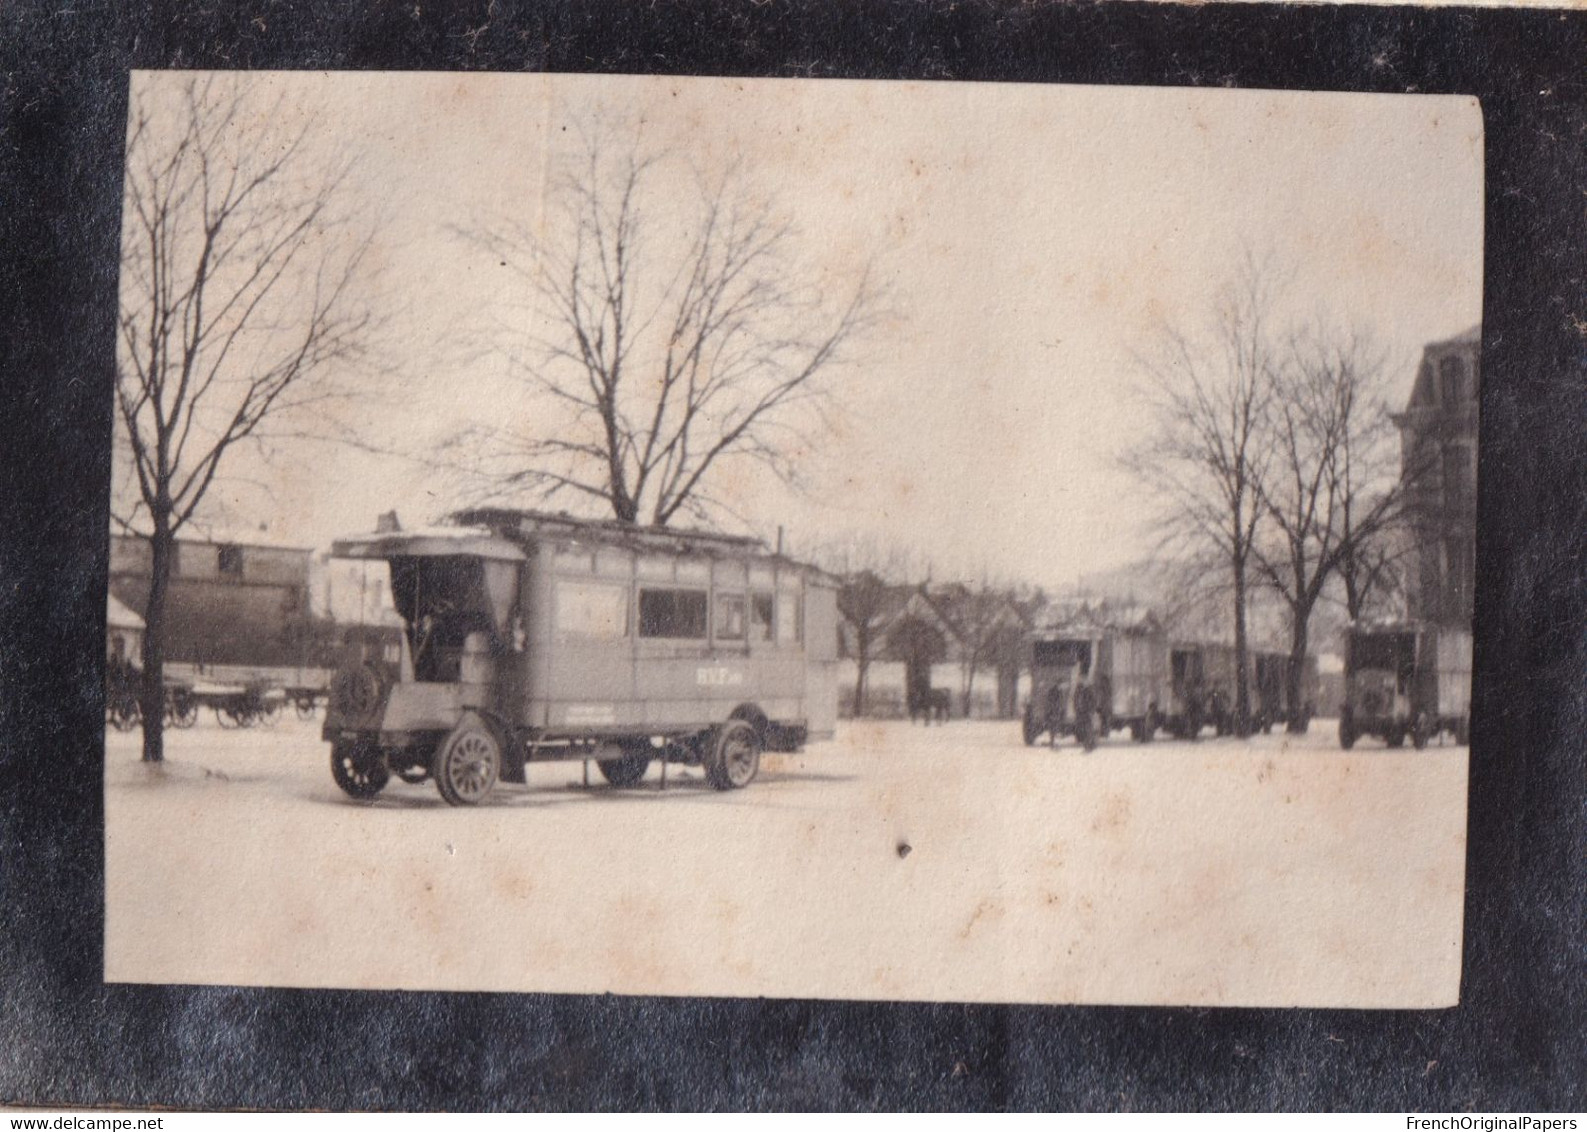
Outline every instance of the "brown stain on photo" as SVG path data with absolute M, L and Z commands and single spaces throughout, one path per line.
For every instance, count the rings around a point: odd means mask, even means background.
M 1001 919 L 1005 911 L 1001 900 L 994 897 L 989 897 L 981 900 L 974 909 L 965 925 L 959 934 L 961 939 L 968 939 L 972 932 L 985 921 Z
M 1105 798 L 1100 812 L 1090 826 L 1093 833 L 1116 834 L 1120 833 L 1129 825 L 1132 815 L 1132 803 L 1130 795 L 1126 792 L 1110 792 Z

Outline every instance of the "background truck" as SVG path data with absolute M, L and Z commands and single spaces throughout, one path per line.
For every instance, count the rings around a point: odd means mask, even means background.
M 1136 741 L 1149 741 L 1165 723 L 1164 711 L 1170 697 L 1169 652 L 1166 634 L 1152 616 L 1148 615 L 1132 622 L 1088 623 L 1075 619 L 1031 634 L 1029 648 L 1032 681 L 1023 721 L 1024 742 L 1032 745 L 1045 733 L 1053 743 L 1062 735 L 1072 735 L 1087 751 L 1114 730 L 1128 728 Z
M 1469 743 L 1469 723 L 1472 640 L 1468 630 L 1410 622 L 1352 625 L 1345 634 L 1345 701 L 1341 710 L 1339 733 L 1341 746 L 1349 750 L 1362 735 L 1379 737 L 1390 747 L 1400 747 L 1408 736 L 1419 749 L 1435 736 L 1448 731 L 1462 745 Z

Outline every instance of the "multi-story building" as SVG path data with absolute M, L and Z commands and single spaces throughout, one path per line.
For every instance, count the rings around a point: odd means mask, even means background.
M 1409 402 L 1393 419 L 1400 431 L 1408 533 L 1411 541 L 1404 579 L 1408 610 L 1412 617 L 1446 625 L 1469 626 L 1472 620 L 1475 563 L 1478 396 L 1480 376 L 1480 326 L 1456 337 L 1426 345 Z
M 166 605 L 165 654 L 167 661 L 199 665 L 294 666 L 303 664 L 310 616 L 310 550 L 253 543 L 177 540 Z M 146 538 L 113 534 L 110 549 L 109 588 L 112 597 L 139 613 L 146 607 L 152 569 L 151 548 Z

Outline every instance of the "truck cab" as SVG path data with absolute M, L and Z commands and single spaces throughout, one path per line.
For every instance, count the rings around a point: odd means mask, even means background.
M 1024 716 L 1023 731 L 1025 743 L 1032 746 L 1044 733 L 1054 745 L 1062 735 L 1072 735 L 1088 750 L 1093 749 L 1097 740 L 1095 669 L 1099 641 L 1088 636 L 1034 635 L 1030 642 L 1031 689 Z
M 1389 747 L 1401 747 L 1408 736 L 1419 749 L 1440 732 L 1451 732 L 1460 745 L 1468 742 L 1471 636 L 1461 629 L 1408 622 L 1351 625 L 1345 636 L 1345 699 L 1340 716 L 1340 743 L 1347 750 L 1362 736 L 1380 737 Z

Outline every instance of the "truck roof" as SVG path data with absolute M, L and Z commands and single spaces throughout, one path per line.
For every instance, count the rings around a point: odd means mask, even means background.
M 759 538 L 686 529 L 637 526 L 609 520 L 584 520 L 564 514 L 505 508 L 473 508 L 450 514 L 441 526 L 373 533 L 335 540 L 331 556 L 358 559 L 385 559 L 408 556 L 471 556 L 513 561 L 525 561 L 530 545 L 543 539 L 564 540 L 652 552 L 732 557 L 754 556 L 795 567 L 813 580 L 835 585 L 836 579 L 818 567 L 772 553 Z
M 499 537 L 512 540 L 532 540 L 542 537 L 571 538 L 577 541 L 622 546 L 627 548 L 677 552 L 720 552 L 769 554 L 762 540 L 748 536 L 738 536 L 681 528 L 641 526 L 610 520 L 579 519 L 566 514 L 506 508 L 474 508 L 457 512 L 448 517 L 450 522 L 487 529 Z
M 385 560 L 401 557 L 477 557 L 511 561 L 524 561 L 526 556 L 520 547 L 482 527 L 457 526 L 424 528 L 408 531 L 379 532 L 336 540 L 332 546 L 331 555 L 338 558 Z

